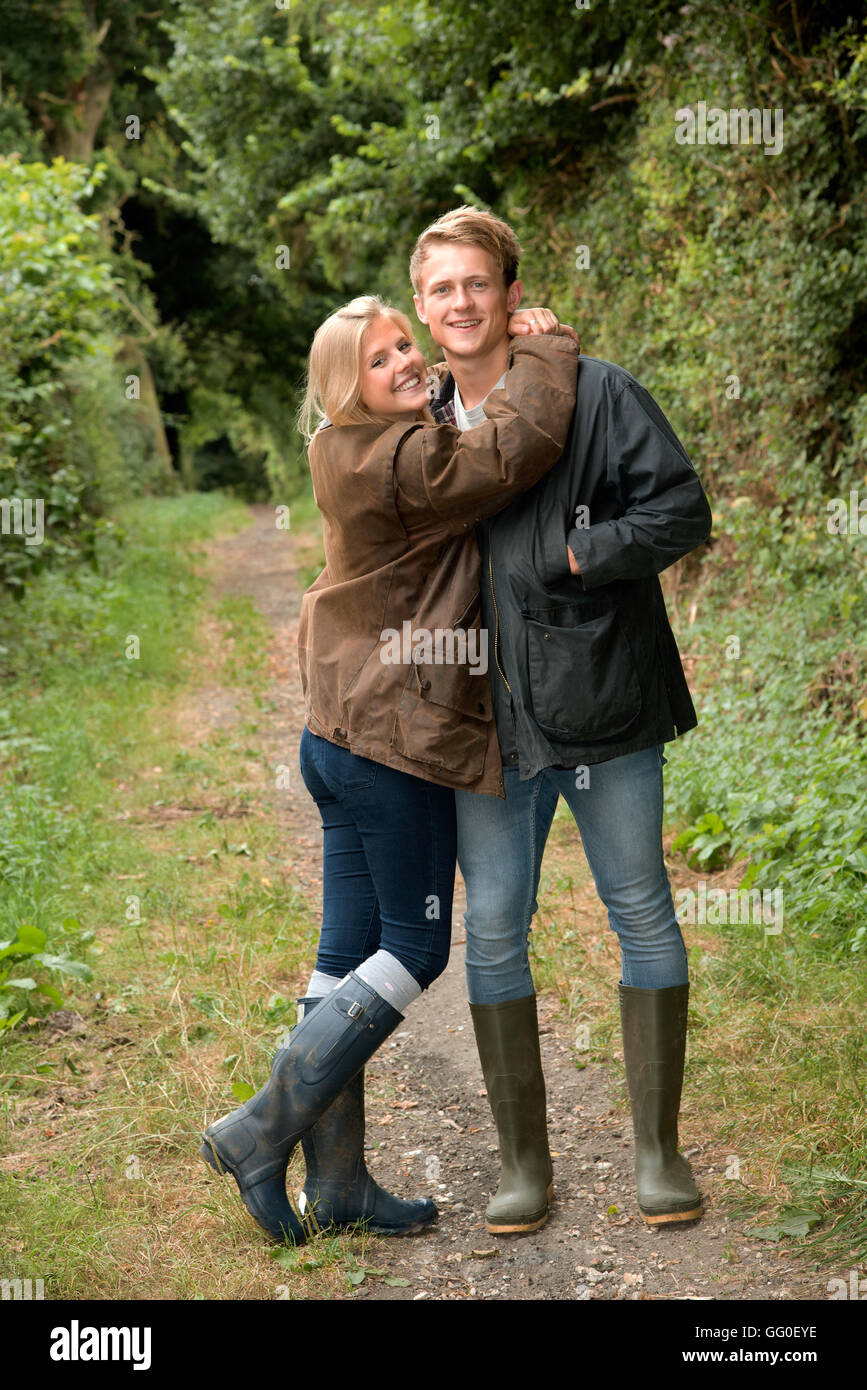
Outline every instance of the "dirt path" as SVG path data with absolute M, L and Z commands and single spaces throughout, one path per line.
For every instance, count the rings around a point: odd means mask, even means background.
M 543 1229 L 524 1237 L 491 1237 L 482 1222 L 487 1197 L 497 1183 L 496 1136 L 484 1092 L 466 996 L 463 963 L 463 888 L 459 879 L 455 902 L 452 957 L 447 971 L 408 1013 L 406 1024 L 378 1054 L 367 1071 L 369 1166 L 380 1182 L 403 1195 L 433 1195 L 441 1218 L 428 1233 L 406 1240 L 371 1242 L 365 1260 L 407 1284 L 388 1286 L 381 1279 L 369 1280 L 347 1297 L 372 1299 L 709 1299 L 790 1300 L 827 1298 L 824 1275 L 793 1264 L 789 1252 L 743 1237 L 740 1224 L 729 1223 L 709 1202 L 704 1220 L 691 1227 L 654 1231 L 644 1226 L 637 1213 L 632 1166 L 632 1134 L 628 1112 L 614 1108 L 617 1081 L 610 1067 L 592 1063 L 577 1071 L 571 1029 L 558 1015 L 557 998 L 541 996 L 542 1052 L 548 1095 L 550 1137 L 555 1165 L 555 1205 Z M 295 647 L 301 592 L 296 573 L 300 537 L 275 528 L 273 507 L 251 506 L 251 526 L 243 532 L 208 544 L 219 593 L 249 596 L 274 629 L 270 654 L 275 709 L 260 716 L 268 760 L 297 769 L 303 710 Z M 296 859 L 296 878 L 317 908 L 321 900 L 319 815 L 297 772 L 290 797 L 279 802 Z M 726 1154 L 701 1147 L 686 1150 L 706 1200 L 723 1176 Z M 592 886 L 576 833 L 575 874 Z

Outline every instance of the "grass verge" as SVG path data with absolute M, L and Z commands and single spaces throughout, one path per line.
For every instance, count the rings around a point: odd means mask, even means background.
M 321 1240 L 308 1250 L 270 1249 L 245 1214 L 232 1181 L 213 1178 L 198 1157 L 200 1127 L 233 1105 L 233 1088 L 262 1084 L 276 1039 L 294 1022 L 296 994 L 312 963 L 317 926 L 293 875 L 294 857 L 273 807 L 274 776 L 256 736 L 268 698 L 264 625 L 249 602 L 214 598 L 203 561 L 203 542 L 249 524 L 247 509 L 216 494 L 137 502 L 119 514 L 124 540 L 102 554 L 97 571 L 45 574 L 5 623 L 1 638 L 5 680 L 0 815 L 15 834 L 5 841 L 0 936 L 9 940 L 23 920 L 41 929 L 56 955 L 69 950 L 94 973 L 91 981 L 44 972 L 62 986 L 62 1002 L 20 991 L 23 1017 L 4 1037 L 0 1083 L 0 1184 L 4 1217 L 0 1234 L 0 1277 L 43 1279 L 46 1299 L 338 1298 L 373 1273 L 365 1236 Z

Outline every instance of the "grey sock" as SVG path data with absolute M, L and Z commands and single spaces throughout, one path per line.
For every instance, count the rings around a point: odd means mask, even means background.
M 307 989 L 307 997 L 321 999 L 342 982 L 345 977 L 333 977 L 314 968 Z
M 401 1013 L 421 994 L 421 987 L 414 978 L 398 960 L 387 951 L 379 950 L 358 967 L 355 973 L 362 979 L 394 1008 Z

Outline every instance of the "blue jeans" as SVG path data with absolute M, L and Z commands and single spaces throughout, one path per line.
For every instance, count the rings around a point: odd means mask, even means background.
M 445 968 L 449 956 L 456 855 L 455 795 L 453 791 L 359 756 L 312 733 L 305 725 L 299 746 L 302 777 L 319 810 L 324 830 L 323 917 L 316 969 L 337 978 L 356 968 L 379 948 L 387 951 L 397 959 L 424 990 Z
M 504 767 L 506 800 L 457 790 L 458 860 L 467 887 L 466 938 L 466 971 L 470 1003 L 495 1003 L 525 997 L 535 992 L 526 945 L 535 910 L 543 852 L 560 793 L 571 809 L 596 886 L 622 950 L 622 984 L 655 989 L 688 982 L 686 950 L 674 909 L 662 848 L 663 748 L 656 746 L 588 767 L 589 785 L 576 788 L 576 772 L 547 769 L 528 781 L 520 781 L 517 767 Z

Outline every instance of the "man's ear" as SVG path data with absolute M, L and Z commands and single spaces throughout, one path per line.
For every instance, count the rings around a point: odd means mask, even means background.
M 507 307 L 509 314 L 514 313 L 517 309 L 523 296 L 524 290 L 523 282 L 517 280 L 508 288 L 507 297 Z
M 417 316 L 421 323 L 426 325 L 428 320 L 422 308 L 423 300 L 418 294 L 413 294 L 413 300 Z

